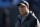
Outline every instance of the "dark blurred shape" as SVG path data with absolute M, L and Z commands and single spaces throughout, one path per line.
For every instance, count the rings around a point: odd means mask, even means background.
M 0 16 L 0 27 L 5 27 L 5 21 L 6 15 L 1 7 L 0 11 L 1 9 Z
M 9 13 L 8 8 L 0 8 L 0 27 L 7 27 L 5 26 L 10 27 L 8 26 L 9 24 L 9 15 L 8 11 Z M 8 23 L 8 24 L 7 25 L 7 23 Z

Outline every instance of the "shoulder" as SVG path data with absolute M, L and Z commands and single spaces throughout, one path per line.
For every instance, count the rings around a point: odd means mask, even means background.
M 30 11 L 28 18 L 32 21 L 37 21 L 37 18 L 36 20 L 34 12 Z

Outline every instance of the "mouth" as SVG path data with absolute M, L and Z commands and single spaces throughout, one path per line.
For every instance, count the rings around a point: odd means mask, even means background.
M 25 11 L 20 11 L 23 12 Z
M 20 11 L 23 12 L 25 11 Z

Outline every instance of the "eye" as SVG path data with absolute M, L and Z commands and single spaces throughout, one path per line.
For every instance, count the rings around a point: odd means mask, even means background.
M 25 8 L 25 6 L 22 7 Z

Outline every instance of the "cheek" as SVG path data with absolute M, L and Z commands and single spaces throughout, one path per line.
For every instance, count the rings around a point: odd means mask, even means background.
M 28 7 L 26 7 L 25 6 L 24 11 L 28 11 Z
M 26 11 L 26 8 L 24 8 L 24 11 Z

